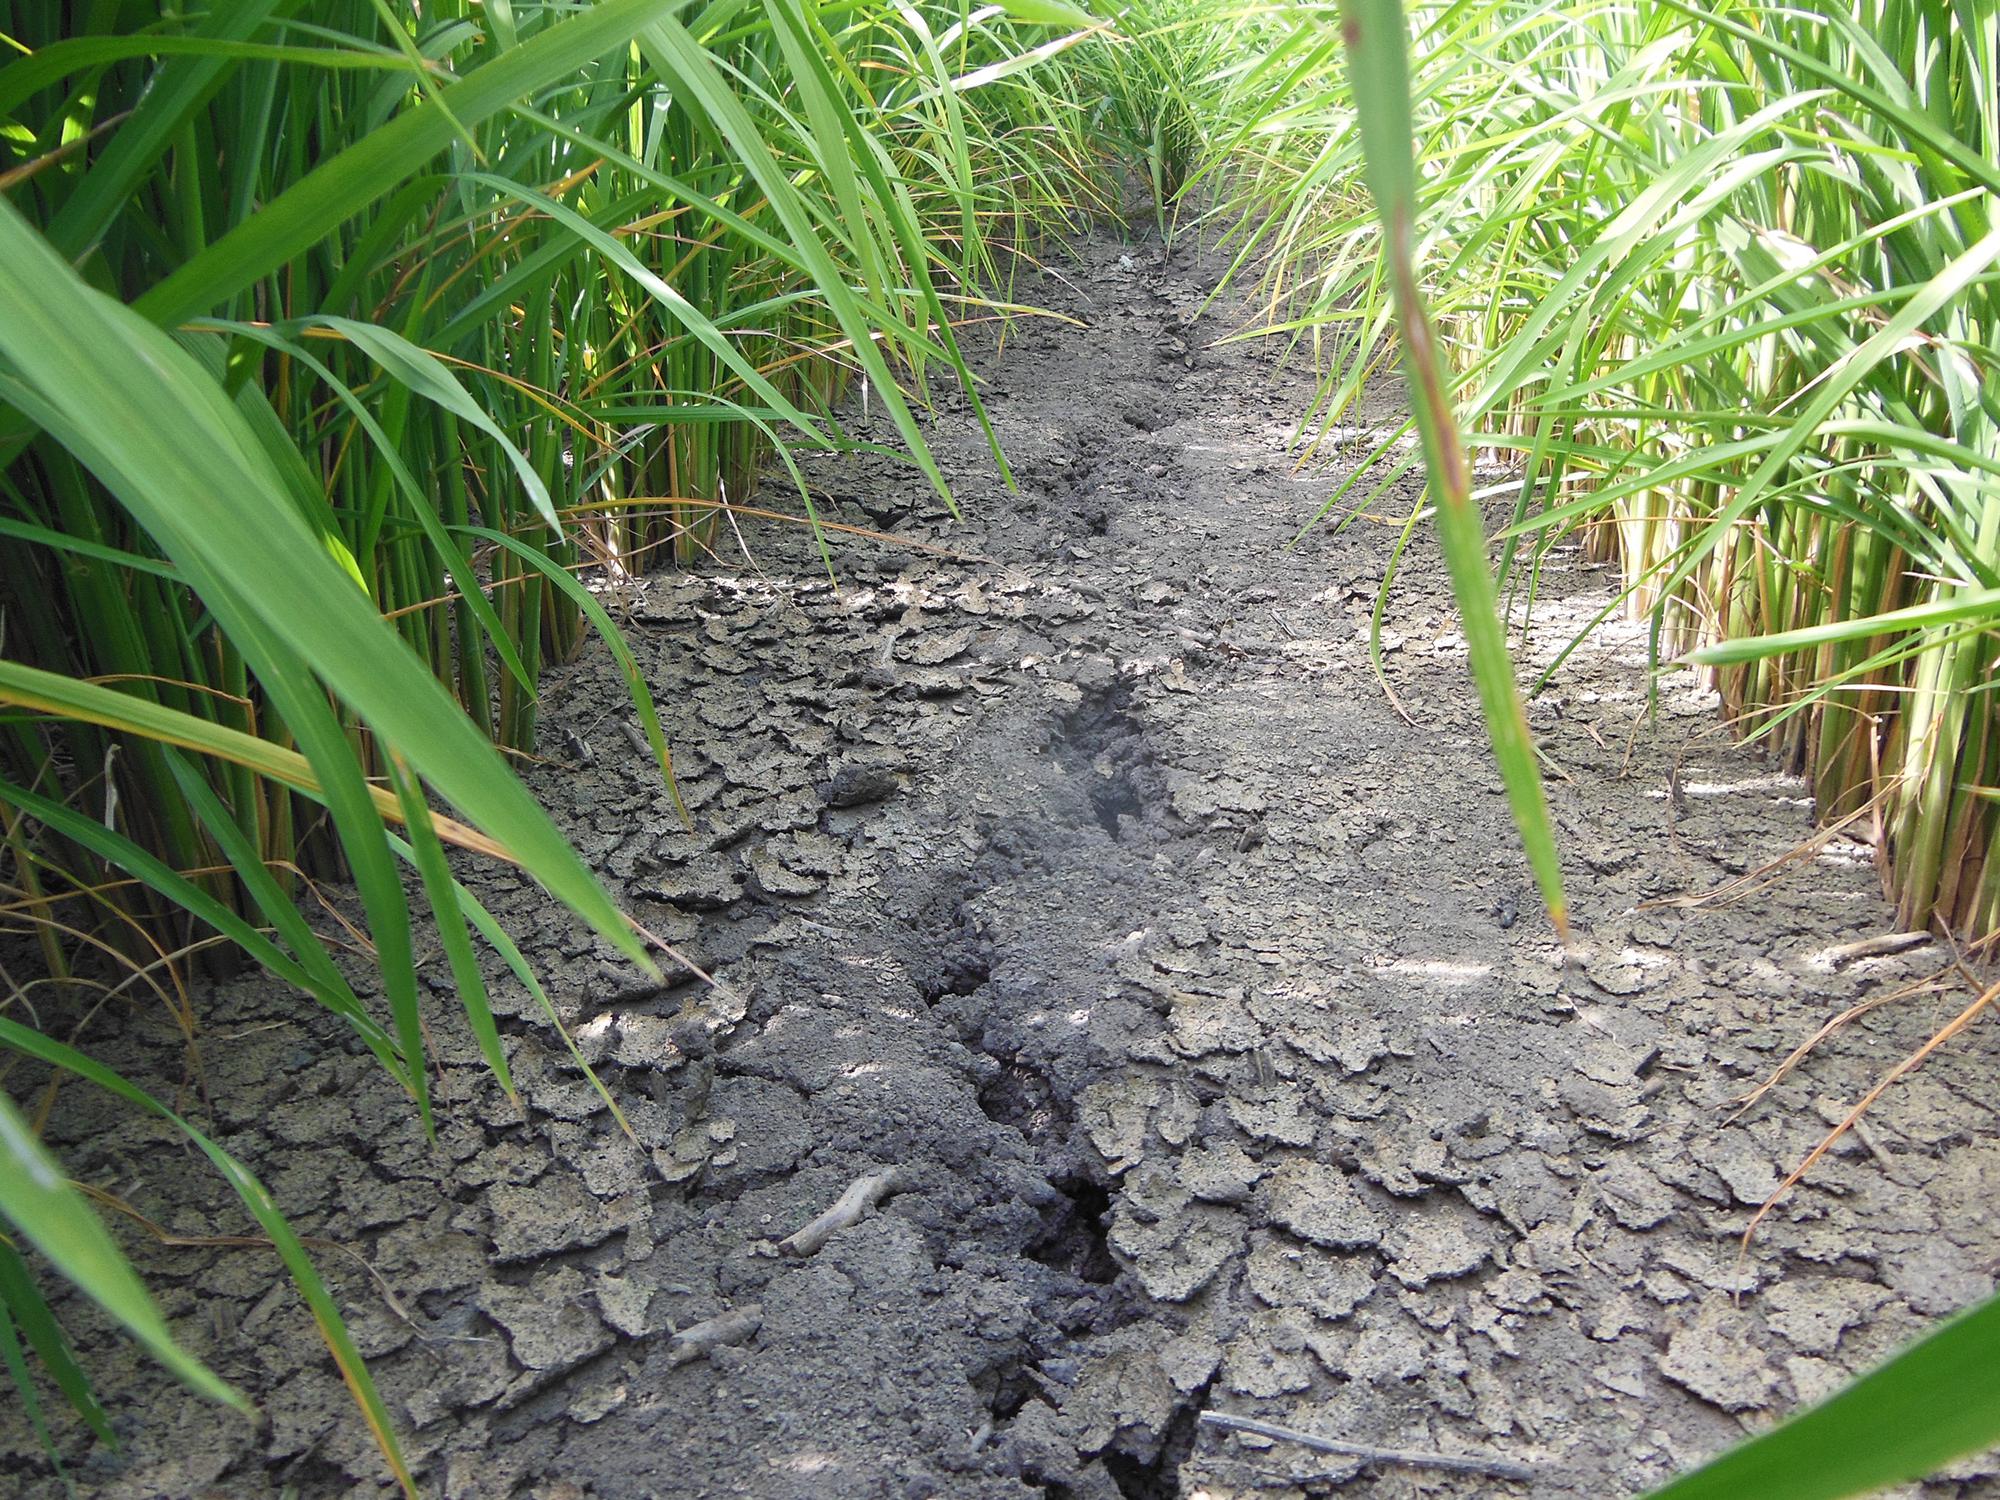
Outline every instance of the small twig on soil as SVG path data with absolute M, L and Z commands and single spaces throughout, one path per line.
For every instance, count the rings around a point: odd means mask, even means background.
M 671 1368 L 704 1357 L 719 1347 L 743 1343 L 761 1328 L 761 1305 L 752 1303 L 694 1324 L 672 1336 L 668 1363 Z
M 1825 1039 L 1861 1016 L 1890 1003 L 1920 995 L 1946 993 L 1941 974 L 1865 999 L 1843 1011 L 1825 1023 L 1811 1038 L 1794 1049 L 1762 1083 L 1732 1101 L 1737 1106 L 1724 1123 L 1733 1123 L 1767 1095 Z
M 805 1257 L 816 1253 L 833 1235 L 857 1222 L 882 1199 L 908 1186 L 907 1174 L 898 1166 L 862 1176 L 851 1183 L 832 1207 L 791 1236 L 779 1242 L 780 1252 L 797 1257 Z
M 1377 1447 L 1324 1438 L 1277 1424 L 1205 1410 L 1198 1417 L 1202 1425 L 1226 1431 L 1250 1434 L 1294 1443 L 1314 1451 L 1360 1459 L 1369 1462 L 1449 1470 L 1517 1480 L 1534 1480 L 1542 1472 L 1533 1466 L 1481 1455 L 1455 1455 Z
M 1874 935 L 1829 948 L 1814 956 L 1835 971 L 1867 958 L 1899 954 L 1932 941 L 1929 931 L 1904 931 Z
M 1919 1068 L 1940 1047 L 1976 1022 L 2000 997 L 2000 982 L 1995 982 L 1927 1041 L 1883 1076 L 1844 1117 L 1783 1180 L 1752 1217 L 1743 1233 L 1739 1253 L 1745 1255 L 1757 1229 L 1783 1196 L 1798 1184 L 1835 1144 L 1896 1081 Z

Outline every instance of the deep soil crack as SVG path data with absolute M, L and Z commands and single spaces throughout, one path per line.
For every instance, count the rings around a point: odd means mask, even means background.
M 1109 1249 L 1107 1224 L 1112 1202 L 1107 1186 L 1078 1173 L 1054 1177 L 1050 1182 L 1059 1195 L 1043 1213 L 1043 1229 L 1023 1251 L 1029 1258 L 1075 1280 L 1094 1285 L 1115 1284 L 1122 1270 Z

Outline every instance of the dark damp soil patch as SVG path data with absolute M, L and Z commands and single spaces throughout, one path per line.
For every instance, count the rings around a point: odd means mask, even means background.
M 1071 1104 L 1047 1075 L 1017 1058 L 995 1059 L 1000 1063 L 993 1077 L 978 1090 L 979 1106 L 991 1121 L 1015 1130 L 1030 1141 L 1064 1135 L 1072 1117 Z
M 1212 1387 L 1205 1382 L 1175 1407 L 1156 1456 L 1145 1459 L 1120 1451 L 1107 1452 L 1102 1462 L 1124 1500 L 1181 1500 L 1186 1492 L 1180 1478 L 1200 1435 L 1199 1417 Z
M 1077 1173 L 1050 1179 L 1058 1197 L 1043 1211 L 1043 1229 L 1024 1249 L 1027 1257 L 1068 1277 L 1093 1285 L 1110 1285 L 1118 1279 L 1121 1269 L 1109 1248 L 1107 1227 L 1113 1201 L 1108 1186 Z
M 1080 704 L 1060 717 L 1051 749 L 1084 795 L 1099 826 L 1114 840 L 1129 837 L 1135 826 L 1156 820 L 1163 804 L 1163 781 L 1144 727 L 1133 711 L 1133 685 L 1128 681 L 1115 681 L 1087 690 Z
M 974 906 L 979 893 L 991 883 L 989 877 L 976 865 L 896 882 L 884 905 L 897 925 L 893 940 L 907 974 L 925 1003 L 932 1006 L 948 998 L 972 995 L 991 978 L 994 960 L 991 941 L 983 931 Z

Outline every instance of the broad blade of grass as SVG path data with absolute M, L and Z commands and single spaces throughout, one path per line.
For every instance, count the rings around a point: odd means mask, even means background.
M 2000 1298 L 1991 1299 L 1960 1315 L 1835 1396 L 1653 1493 L 1649 1500 L 1835 1500 L 1923 1477 L 1955 1457 L 2000 1444 Z
M 0 1213 L 61 1272 L 139 1340 L 165 1367 L 195 1391 L 248 1412 L 247 1400 L 176 1343 L 157 1307 L 101 1223 L 38 1140 L 9 1097 L 0 1092 Z M 0 1040 L 17 1031 L 40 1042 L 46 1040 L 0 1016 Z
M 1988 620 L 2000 615 L 2000 588 L 1966 590 L 1931 602 L 1852 620 L 1837 621 L 1776 633 L 1723 642 L 1694 651 L 1687 660 L 1701 666 L 1731 665 L 1835 642 L 1864 639 L 1967 621 Z
M 1410 387 L 1418 418 L 1440 535 L 1468 644 L 1470 663 L 1516 824 L 1557 935 L 1567 942 L 1567 906 L 1537 759 L 1497 610 L 1482 518 L 1471 492 L 1471 471 L 1460 437 L 1441 351 L 1418 285 L 1416 259 L 1416 175 L 1412 142 L 1406 26 L 1400 0 L 1342 0 L 1343 33 L 1371 188 L 1382 227 Z

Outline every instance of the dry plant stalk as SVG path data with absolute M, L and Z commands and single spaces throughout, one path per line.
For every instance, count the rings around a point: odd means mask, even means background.
M 891 1167 L 880 1172 L 865 1175 L 854 1180 L 831 1208 L 779 1243 L 779 1249 L 786 1254 L 802 1258 L 814 1254 L 839 1231 L 858 1222 L 884 1198 L 908 1186 L 908 1174 L 900 1167 Z
M 1969 1028 L 2000 996 L 2000 980 L 1982 992 L 1954 1018 L 1938 1031 L 1920 1048 L 1889 1071 L 1814 1148 L 1808 1155 L 1779 1185 L 1752 1218 L 1743 1233 L 1742 1246 L 1746 1252 L 1758 1226 L 1776 1205 L 1849 1130 L 1856 1127 L 1864 1114 L 1897 1080 L 1914 1071 L 1946 1042 Z
M 1824 1040 L 1854 1020 L 1886 1004 L 1927 993 L 1943 993 L 1945 987 L 1937 975 L 1852 1005 L 1828 1021 L 1809 1039 L 1795 1048 L 1761 1084 L 1734 1100 L 1738 1108 L 1729 1116 L 1729 1123 L 1738 1119 L 1769 1093 Z

